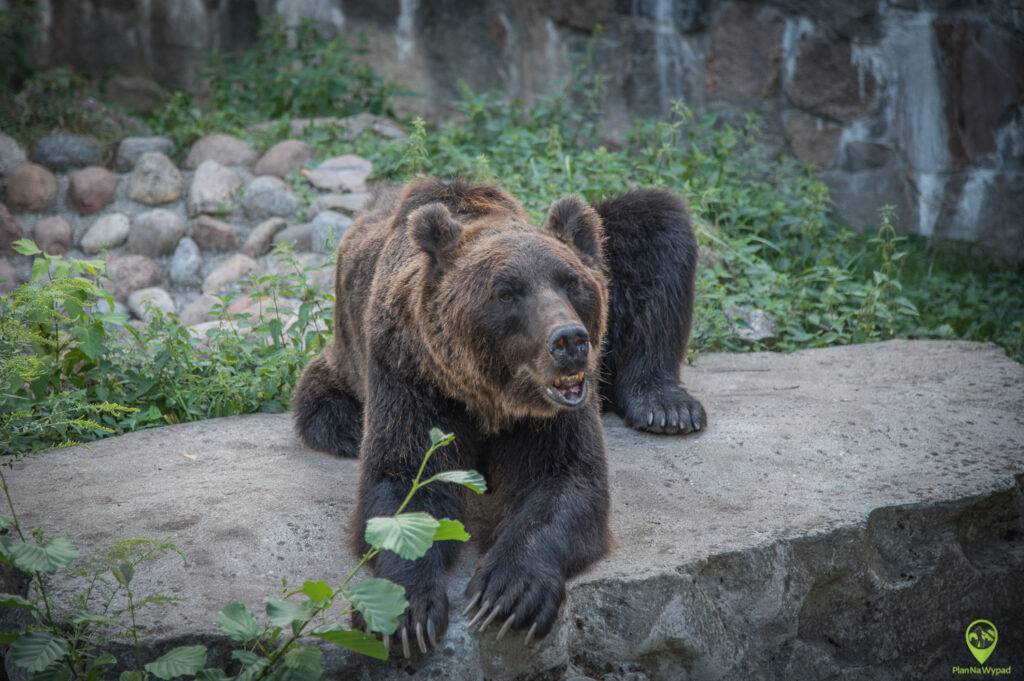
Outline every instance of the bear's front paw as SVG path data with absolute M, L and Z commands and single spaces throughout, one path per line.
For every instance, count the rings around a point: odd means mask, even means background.
M 479 567 L 467 586 L 466 593 L 468 603 L 463 613 L 468 616 L 475 607 L 480 605 L 470 622 L 469 627 L 479 624 L 478 632 L 482 633 L 491 623 L 497 621 L 500 625 L 495 639 L 501 640 L 510 629 L 527 630 L 525 643 L 528 647 L 533 640 L 542 638 L 548 634 L 554 623 L 565 594 L 564 582 L 558 569 L 545 569 L 538 567 L 525 567 L 515 561 L 505 559 L 493 561 Z
M 405 658 L 410 658 L 414 645 L 424 654 L 431 648 L 437 648 L 447 631 L 449 602 L 443 584 L 438 583 L 427 587 L 406 587 L 406 597 L 410 605 L 399 619 L 398 626 L 393 635 L 383 635 L 383 643 L 390 651 L 392 638 L 400 645 Z M 352 614 L 352 628 L 365 629 L 365 624 L 357 611 Z
M 627 425 L 638 430 L 664 434 L 683 434 L 701 430 L 706 426 L 707 418 L 703 405 L 675 382 L 645 387 L 624 398 L 617 401 L 618 411 Z

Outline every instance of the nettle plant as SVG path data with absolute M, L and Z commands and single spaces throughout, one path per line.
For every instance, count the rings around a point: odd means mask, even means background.
M 46 538 L 40 530 L 27 531 L 20 525 L 5 477 L 0 470 L 0 481 L 10 515 L 1 519 L 0 562 L 21 572 L 30 582 L 30 597 L 0 594 L 0 606 L 23 612 L 21 629 L 0 634 L 0 643 L 9 644 L 8 661 L 34 681 L 97 680 L 108 676 L 127 661 L 119 661 L 110 651 L 112 640 L 126 637 L 133 645 L 135 657 L 119 677 L 120 681 L 192 677 L 206 681 L 276 679 L 296 681 L 323 677 L 321 641 L 384 661 L 390 654 L 378 635 L 392 635 L 407 604 L 404 587 L 382 578 L 354 579 L 380 551 L 392 551 L 407 561 L 422 557 L 436 541 L 468 541 L 469 535 L 459 520 L 437 519 L 424 512 L 404 512 L 416 493 L 431 484 L 459 484 L 480 495 L 487 489 L 484 478 L 477 471 L 446 471 L 423 479 L 431 455 L 454 442 L 454 435 L 431 429 L 430 444 L 405 499 L 392 516 L 369 519 L 364 536 L 370 548 L 337 585 L 323 579 L 307 580 L 297 589 L 283 582 L 280 596 L 266 599 L 264 616 L 260 619 L 241 602 L 230 602 L 215 615 L 220 629 L 235 645 L 225 666 L 209 665 L 210 651 L 206 645 L 180 646 L 147 663 L 143 658 L 136 618 L 140 610 L 168 604 L 175 599 L 157 595 L 140 596 L 132 588 L 137 567 L 166 551 L 178 551 L 171 543 L 140 539 L 123 541 L 97 555 L 84 567 L 72 571 L 80 550 L 66 538 Z M 57 572 L 84 579 L 85 586 L 67 606 L 59 606 L 48 589 L 46 577 Z M 367 627 L 362 632 L 340 624 L 357 611 Z

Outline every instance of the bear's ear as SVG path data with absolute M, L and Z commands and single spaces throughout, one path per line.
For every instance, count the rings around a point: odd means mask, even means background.
M 443 266 L 447 257 L 463 232 L 463 225 L 454 219 L 446 206 L 438 202 L 434 202 L 416 209 L 408 216 L 408 232 L 410 239 L 431 257 L 432 264 L 436 266 Z
M 545 229 L 575 250 L 587 266 L 597 268 L 603 260 L 603 244 L 604 238 L 603 225 L 600 217 L 594 209 L 579 197 L 571 196 L 557 200 L 551 207 Z

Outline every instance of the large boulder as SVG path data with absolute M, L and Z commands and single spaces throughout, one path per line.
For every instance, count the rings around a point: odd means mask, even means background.
M 203 214 L 192 223 L 192 237 L 199 247 L 205 250 L 222 252 L 238 250 L 240 240 L 237 232 L 231 224 Z
M 258 270 L 259 264 L 252 258 L 243 254 L 235 254 L 225 260 L 208 274 L 202 285 L 202 293 L 207 294 L 219 294 L 225 292 L 246 276 Z
M 786 95 L 798 107 L 810 113 L 844 123 L 853 121 L 867 114 L 875 99 L 877 85 L 871 70 L 859 67 L 854 61 L 851 42 L 812 32 L 800 36 L 795 47 L 793 72 L 787 82 Z
M 781 77 L 785 20 L 777 10 L 754 3 L 731 2 L 722 10 L 711 29 L 709 50 L 706 62 L 706 88 L 709 96 L 732 100 L 743 101 L 767 98 L 777 93 Z
M 193 239 L 186 237 L 179 241 L 168 265 L 168 277 L 172 284 L 184 288 L 196 288 L 200 286 L 203 279 L 201 275 L 203 260 L 199 247 Z
M 26 162 L 27 156 L 23 148 L 10 136 L 0 133 L 0 187 L 4 182 L 4 178 L 14 170 L 18 166 Z
M 269 176 L 261 176 L 253 180 L 246 188 L 241 199 L 241 205 L 246 215 L 251 218 L 262 220 L 273 217 L 289 217 L 299 209 L 299 200 L 284 181 L 277 177 Z
M 0 203 L 0 253 L 5 253 L 11 250 L 11 245 L 24 236 L 22 228 L 17 220 L 10 212 L 4 204 Z
M 461 612 L 464 586 L 478 555 L 473 541 L 452 571 L 450 628 L 441 649 L 426 656 L 382 662 L 334 652 L 324 657 L 329 677 L 373 681 L 416 678 L 461 681 L 570 678 L 576 674 L 612 681 L 699 679 L 947 679 L 951 664 L 973 664 L 963 638 L 967 624 L 980 616 L 996 622 L 1001 638 L 988 666 L 1020 664 L 1019 636 L 1024 632 L 1024 368 L 995 346 L 977 343 L 894 341 L 792 353 L 709 354 L 683 374 L 711 416 L 707 430 L 696 436 L 674 437 L 637 433 L 610 414 L 604 417 L 611 489 L 613 550 L 569 586 L 558 625 L 540 644 L 526 650 L 520 633 L 495 642 L 495 626 L 482 636 L 469 632 Z M 305 450 L 294 434 L 289 414 L 243 416 L 150 430 L 25 459 L 7 473 L 22 523 L 77 542 L 87 556 L 125 536 L 173 540 L 189 560 L 169 554 L 135 570 L 134 593 L 174 593 L 179 604 L 139 611 L 142 655 L 148 660 L 175 644 L 212 644 L 219 660 L 235 647 L 218 628 L 214 613 L 232 600 L 261 613 L 285 577 L 291 586 L 311 578 L 337 583 L 355 564 L 348 550 L 360 461 Z M 70 606 L 85 578 L 61 576 L 50 583 L 56 604 Z M 468 516 L 478 519 L 486 498 L 474 499 Z M 115 650 L 126 661 L 132 654 L 127 641 Z M 485 528 L 471 521 L 469 529 L 478 538 Z

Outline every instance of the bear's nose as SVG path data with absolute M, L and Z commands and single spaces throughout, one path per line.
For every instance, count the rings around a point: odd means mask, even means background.
M 586 329 L 580 324 L 569 324 L 556 327 L 550 335 L 548 341 L 548 347 L 549 351 L 556 361 L 560 369 L 568 371 L 584 369 L 589 351 L 589 335 Z

